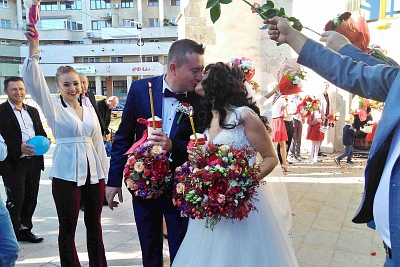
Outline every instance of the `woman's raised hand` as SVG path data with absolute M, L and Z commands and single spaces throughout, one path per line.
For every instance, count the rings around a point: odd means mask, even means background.
M 39 43 L 39 38 L 34 39 L 33 36 L 35 35 L 36 29 L 35 25 L 34 25 L 31 23 L 27 23 L 26 29 L 24 33 L 24 34 L 29 42 L 29 52 L 30 56 L 34 55 L 39 53 L 38 49 Z

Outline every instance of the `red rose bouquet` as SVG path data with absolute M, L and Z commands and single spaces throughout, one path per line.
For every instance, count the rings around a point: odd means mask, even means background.
M 158 145 L 152 145 L 148 142 L 146 142 L 141 145 L 132 153 L 128 157 L 127 163 L 125 165 L 124 172 L 123 174 L 127 188 L 133 191 L 134 195 L 146 199 L 158 198 L 170 184 L 172 180 L 172 174 L 168 166 L 168 159 L 166 155 L 166 151 L 162 150 L 162 147 Z
M 324 29 L 326 31 L 335 31 L 345 36 L 352 44 L 371 56 L 388 64 L 394 66 L 399 66 L 396 61 L 391 58 L 386 56 L 382 51 L 379 46 L 374 45 L 370 46 L 369 44 L 370 40 L 370 35 L 369 31 L 368 26 L 364 17 L 360 16 L 357 20 L 357 22 L 350 16 L 353 15 L 349 12 L 342 13 L 344 14 L 339 15 L 332 20 L 329 20 Z
M 297 107 L 296 113 L 302 114 L 300 115 L 304 118 L 305 118 L 309 117 L 313 112 L 315 109 L 317 105 L 317 100 L 310 96 L 305 96 L 301 102 Z
M 304 79 L 305 81 L 305 72 L 301 68 L 300 64 L 297 63 L 297 59 L 293 58 L 294 59 L 287 59 L 281 62 L 279 66 L 274 73 L 275 78 L 279 81 L 278 87 L 280 92 L 279 95 L 287 95 L 296 94 L 303 91 L 301 90 Z
M 212 230 L 215 226 L 223 217 L 229 219 L 237 219 L 241 220 L 249 215 L 249 212 L 256 209 L 253 203 L 255 201 L 256 189 L 259 186 L 260 180 L 259 176 L 260 170 L 257 165 L 250 166 L 249 161 L 255 152 L 247 148 L 237 150 L 225 145 L 210 144 L 206 149 L 204 156 L 200 155 L 196 163 L 187 162 L 175 170 L 175 177 L 173 193 L 173 200 L 175 205 L 179 208 L 182 216 L 200 219 L 205 219 L 205 227 Z

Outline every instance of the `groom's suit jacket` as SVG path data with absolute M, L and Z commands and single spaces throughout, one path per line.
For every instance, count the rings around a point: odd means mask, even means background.
M 382 113 L 382 116 L 373 141 L 365 171 L 365 187 L 362 202 L 353 220 L 356 223 L 366 223 L 373 220 L 373 204 L 375 195 L 379 184 L 392 140 L 395 127 L 400 121 L 400 68 L 386 65 L 382 62 L 373 58 L 351 45 L 346 45 L 337 53 L 311 40 L 308 40 L 302 50 L 299 56 L 298 63 L 311 68 L 328 81 L 349 92 L 366 98 L 385 102 L 385 106 Z M 398 159 L 393 167 L 390 180 L 389 199 L 389 221 L 391 246 L 393 259 L 395 266 L 400 266 L 400 167 L 400 162 Z
M 124 154 L 132 145 L 135 142 L 141 138 L 143 131 L 147 129 L 147 126 L 137 122 L 138 117 L 146 119 L 151 118 L 151 113 L 148 82 L 151 82 L 153 96 L 155 116 L 162 118 L 163 88 L 163 75 L 151 78 L 132 82 L 124 109 L 121 122 L 115 136 L 112 147 L 109 175 L 107 185 L 113 187 L 121 187 L 122 183 L 123 171 L 127 158 Z M 188 116 L 184 116 L 179 125 L 176 120 L 180 117 L 177 111 L 169 136 L 172 141 L 172 149 L 170 153 L 171 158 L 170 167 L 172 171 L 178 166 L 182 165 L 187 159 L 187 147 L 192 131 Z M 186 102 L 192 105 L 195 110 L 199 107 L 199 96 L 193 92 L 188 92 Z

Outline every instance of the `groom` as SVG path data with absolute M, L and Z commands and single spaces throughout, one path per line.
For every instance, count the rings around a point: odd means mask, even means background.
M 147 139 L 155 144 L 161 145 L 163 149 L 169 152 L 169 156 L 172 160 L 169 167 L 172 171 L 187 160 L 186 146 L 192 133 L 189 117 L 185 116 L 178 125 L 177 120 L 179 116 L 175 110 L 180 102 L 188 103 L 197 109 L 199 98 L 194 91 L 196 84 L 202 80 L 202 72 L 204 65 L 204 46 L 188 39 L 174 41 L 169 50 L 167 72 L 163 75 L 156 77 L 144 79 L 132 82 L 124 109 L 121 123 L 115 137 L 112 147 L 109 175 L 106 190 L 106 196 L 110 210 L 118 206 L 118 202 L 114 201 L 114 196 L 118 193 L 119 201 L 123 202 L 121 190 L 124 166 L 127 160 L 127 156 L 123 154 L 131 147 L 133 143 L 141 138 L 146 126 L 137 122 L 138 118 L 151 119 L 151 110 L 148 90 L 150 81 L 152 86 L 155 115 L 162 119 L 162 132 L 155 132 Z M 162 246 L 163 240 L 162 226 L 163 214 L 167 224 L 170 261 L 172 263 L 187 230 L 188 219 L 180 217 L 180 212 L 172 203 L 172 184 L 170 189 L 165 191 L 159 198 L 148 200 L 132 195 L 132 200 L 136 224 L 142 252 L 143 266 L 163 266 Z

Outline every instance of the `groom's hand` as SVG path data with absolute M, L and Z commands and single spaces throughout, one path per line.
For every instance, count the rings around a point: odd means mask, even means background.
M 163 148 L 162 149 L 167 151 L 168 153 L 172 148 L 172 141 L 168 138 L 166 134 L 162 132 L 157 130 L 158 131 L 153 131 L 150 136 L 149 134 L 148 140 L 154 145 L 159 145 Z
M 121 187 L 110 187 L 106 186 L 105 193 L 109 208 L 113 211 L 114 207 L 118 207 L 119 202 L 115 201 L 114 200 L 115 195 L 118 194 L 119 201 L 122 203 L 123 202 L 122 191 Z

